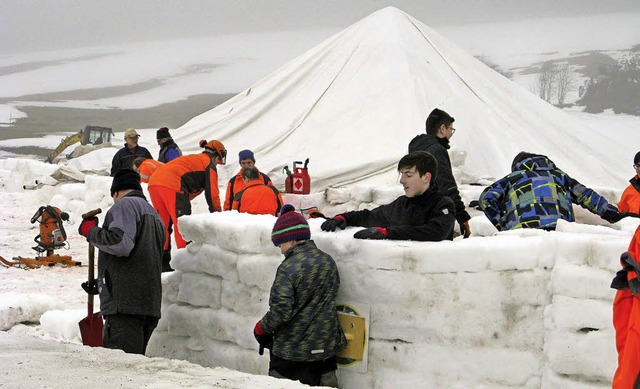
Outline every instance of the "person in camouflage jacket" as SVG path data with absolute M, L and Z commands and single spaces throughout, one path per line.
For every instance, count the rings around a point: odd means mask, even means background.
M 514 159 L 512 165 L 512 172 L 486 188 L 480 196 L 479 205 L 487 217 L 499 231 L 523 228 L 538 228 L 548 230 L 555 230 L 558 218 L 571 222 L 575 221 L 575 217 L 572 204 L 577 204 L 608 221 L 614 223 L 620 220 L 622 216 L 616 207 L 608 203 L 606 199 L 593 190 L 584 186 L 561 170 L 547 157 L 543 155 L 521 152 Z
M 269 371 L 270 376 L 295 380 L 314 386 L 330 386 L 337 387 L 337 378 L 335 374 L 337 367 L 336 354 L 346 347 L 346 340 L 338 320 L 336 308 L 336 299 L 340 284 L 340 278 L 336 264 L 332 257 L 319 249 L 311 239 L 309 227 L 303 216 L 294 211 L 294 207 L 288 204 L 282 208 L 282 214 L 275 223 L 272 234 L 272 240 L 285 256 L 276 273 L 269 297 L 269 310 L 255 326 L 254 334 L 261 345 L 271 349 L 271 357 Z M 269 345 L 270 333 L 274 338 Z

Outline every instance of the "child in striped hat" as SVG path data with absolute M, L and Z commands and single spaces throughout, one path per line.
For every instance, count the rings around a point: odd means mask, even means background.
M 346 345 L 346 340 L 339 323 L 335 306 L 340 282 L 338 270 L 335 262 L 331 256 L 317 248 L 311 237 L 308 223 L 302 215 L 296 211 L 292 205 L 287 204 L 282 207 L 281 212 L 272 230 L 272 241 L 275 246 L 279 247 L 285 258 L 278 268 L 269 298 L 270 309 L 254 327 L 254 335 L 262 348 L 270 348 L 269 376 L 297 380 L 308 385 L 338 387 L 336 372 L 337 366 L 336 356 Z

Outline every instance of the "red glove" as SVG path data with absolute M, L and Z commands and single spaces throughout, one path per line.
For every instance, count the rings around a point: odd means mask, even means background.
M 97 226 L 99 221 L 97 217 L 95 217 L 88 219 L 84 219 L 79 227 L 78 232 L 81 236 L 87 237 L 89 232 L 92 228 Z
M 265 332 L 262 330 L 261 325 L 261 320 L 255 324 L 254 330 L 254 334 L 259 335 L 265 335 Z
M 464 239 L 469 238 L 469 237 L 471 234 L 470 226 L 468 221 L 464 221 L 466 222 L 460 223 L 460 232 Z
M 371 228 L 364 229 L 359 231 L 354 234 L 354 238 L 361 239 L 387 239 L 388 235 L 386 228 L 378 227 L 369 227 Z

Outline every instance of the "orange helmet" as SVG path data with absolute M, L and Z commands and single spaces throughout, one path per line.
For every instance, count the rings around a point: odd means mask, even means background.
M 205 148 L 204 152 L 207 153 L 219 156 L 222 160 L 222 165 L 226 164 L 227 151 L 224 146 L 221 142 L 217 140 L 213 140 L 208 142 L 205 140 L 201 140 L 199 143 L 200 147 Z

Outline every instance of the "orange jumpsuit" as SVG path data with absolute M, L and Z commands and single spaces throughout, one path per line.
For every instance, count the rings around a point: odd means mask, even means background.
M 232 177 L 227 184 L 225 200 L 223 210 L 232 210 L 232 202 L 235 195 L 245 188 L 244 182 L 242 178 L 242 169 L 240 169 L 236 176 Z M 262 179 L 264 184 L 269 186 L 273 186 L 269 176 L 263 173 L 259 173 Z
M 278 190 L 272 186 L 265 185 L 262 177 L 257 179 L 249 181 L 243 190 L 239 191 L 234 197 L 232 203 L 232 209 L 251 214 L 269 214 L 277 216 L 283 203 L 282 198 Z
M 163 165 L 163 163 L 152 159 L 146 159 L 139 165 L 138 170 L 139 174 L 141 178 L 141 182 L 148 183 L 151 176 L 159 166 Z
M 616 346 L 618 353 L 618 367 L 613 378 L 612 389 L 631 389 L 640 384 L 640 292 L 634 295 L 630 288 L 617 290 L 613 305 L 613 322 L 616 333 Z M 638 176 L 631 180 L 631 184 L 624 192 L 618 205 L 619 212 L 627 212 L 640 213 L 640 197 L 639 186 L 634 186 L 634 181 L 638 182 Z M 637 228 L 627 251 L 635 261 L 640 263 L 640 227 Z M 628 282 L 634 282 L 637 278 L 637 272 L 627 268 L 626 278 Z
M 150 178 L 148 188 L 152 203 L 165 225 L 165 251 L 170 249 L 170 228 L 174 224 L 176 247 L 181 248 L 186 247 L 186 242 L 180 234 L 177 221 L 180 216 L 192 214 L 190 201 L 204 190 L 205 196 L 210 212 L 221 211 L 219 194 L 217 169 L 210 156 L 206 152 L 178 157 L 170 162 L 159 167 Z

